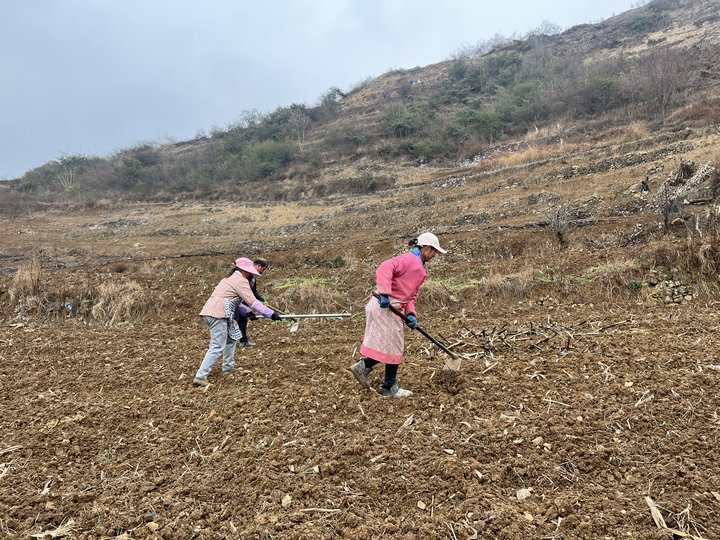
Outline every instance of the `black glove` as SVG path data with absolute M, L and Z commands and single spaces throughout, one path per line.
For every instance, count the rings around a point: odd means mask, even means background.
M 257 315 L 253 312 L 250 312 L 247 316 L 248 319 L 253 320 L 253 321 L 258 319 Z
M 281 319 L 280 315 L 276 312 L 273 312 L 273 313 L 270 318 L 274 321 L 276 321 L 281 320 Z

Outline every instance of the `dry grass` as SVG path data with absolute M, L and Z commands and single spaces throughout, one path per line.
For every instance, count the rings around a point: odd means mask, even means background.
M 8 292 L 11 303 L 15 304 L 20 303 L 26 298 L 38 295 L 40 291 L 42 270 L 41 265 L 40 258 L 36 253 L 27 264 L 19 268 L 12 279 Z
M 27 264 L 19 268 L 13 276 L 8 291 L 8 296 L 13 307 L 18 320 L 23 321 L 28 317 L 37 317 L 43 314 L 48 304 L 47 291 L 42 290 L 42 268 L 39 255 L 35 254 Z
M 463 280 L 459 278 L 429 280 L 425 282 L 418 297 L 418 303 L 424 307 L 435 308 L 443 308 L 459 302 L 461 298 L 465 300 L 471 300 L 481 304 L 493 301 L 522 299 L 530 295 L 535 284 L 539 282 L 542 274 L 539 270 L 528 268 L 515 273 L 504 275 L 500 273 L 494 272 L 480 278 Z
M 138 274 L 150 275 L 154 275 L 171 270 L 175 267 L 172 262 L 167 260 L 162 260 L 154 259 L 152 260 L 144 261 L 138 270 Z
M 111 325 L 120 322 L 136 321 L 152 311 L 152 303 L 145 290 L 136 281 L 126 281 L 121 283 L 109 282 L 103 283 L 98 286 L 98 301 L 92 308 L 91 313 L 94 319 Z
M 479 300 L 492 299 L 521 299 L 527 297 L 532 291 L 534 284 L 541 275 L 539 269 L 527 268 L 518 272 L 507 275 L 501 275 L 496 273 L 492 273 L 480 279 L 475 291 Z
M 83 317 L 88 316 L 97 295 L 96 288 L 86 274 L 81 273 L 71 274 L 56 274 L 45 280 L 39 256 L 36 255 L 24 266 L 19 269 L 13 277 L 8 288 L 8 297 L 18 319 L 22 321 L 29 317 L 40 319 L 51 319 L 59 317 Z
M 623 297 L 627 297 L 628 295 L 641 289 L 642 285 L 642 278 L 644 271 L 642 264 L 638 260 L 631 259 L 614 261 L 599 266 L 587 268 L 581 278 L 581 282 L 592 284 L 596 290 L 608 298 Z
M 432 308 L 443 308 L 458 302 L 457 294 L 470 285 L 465 285 L 458 280 L 440 280 L 436 279 L 426 281 L 421 288 L 418 297 L 418 304 Z
M 635 121 L 631 123 L 623 126 L 621 139 L 625 142 L 641 139 L 648 137 L 650 133 L 645 123 L 640 121 Z
M 337 283 L 330 279 L 313 277 L 307 278 L 299 277 L 273 284 L 272 288 L 273 292 L 271 305 L 284 312 L 305 313 L 324 313 L 342 311 L 350 311 L 350 299 L 339 291 Z
M 585 150 L 589 147 L 585 144 L 570 142 L 563 142 L 544 146 L 534 144 L 510 153 L 505 153 L 490 157 L 484 162 L 486 167 L 489 166 L 496 168 L 501 168 L 525 165 L 542 161 L 558 157 L 562 155 L 577 153 Z
M 562 125 L 558 123 L 551 126 L 545 126 L 541 128 L 536 128 L 528 131 L 525 136 L 524 140 L 529 142 L 538 140 L 543 139 L 554 136 L 558 136 L 562 134 L 564 130 Z

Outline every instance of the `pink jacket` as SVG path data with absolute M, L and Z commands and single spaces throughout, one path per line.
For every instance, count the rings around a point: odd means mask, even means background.
M 392 299 L 400 302 L 405 314 L 411 313 L 416 314 L 415 303 L 419 289 L 426 277 L 426 271 L 419 256 L 410 251 L 386 260 L 380 264 L 376 271 L 376 292 L 381 295 L 386 294 Z
M 245 302 L 254 310 L 264 317 L 272 317 L 273 311 L 261 302 L 257 300 L 250 287 L 249 281 L 243 276 L 241 272 L 236 271 L 229 277 L 223 278 L 218 284 L 200 312 L 201 316 L 209 316 L 217 318 L 227 318 L 225 311 L 225 300 L 239 299 Z

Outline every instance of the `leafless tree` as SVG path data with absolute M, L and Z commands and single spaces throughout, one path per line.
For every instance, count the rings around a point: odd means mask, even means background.
M 470 45 L 463 45 L 456 50 L 450 57 L 455 60 L 465 58 L 476 58 L 484 55 L 496 48 L 510 43 L 514 40 L 520 38 L 516 33 L 511 36 L 504 36 L 497 33 L 494 36 L 488 39 L 482 40 Z
M 305 138 L 306 130 L 310 122 L 310 116 L 308 115 L 307 108 L 303 105 L 298 105 L 296 104 L 291 107 L 290 123 L 294 130 L 297 137 L 299 151 L 302 151 Z
M 678 48 L 664 48 L 640 58 L 631 76 L 632 90 L 636 96 L 646 103 L 652 108 L 657 110 L 663 123 L 665 123 L 669 109 L 678 94 L 683 88 L 691 73 L 686 51 Z
M 558 249 L 563 250 L 567 245 L 567 232 L 575 220 L 576 212 L 572 206 L 566 203 L 562 203 L 548 210 L 548 219 L 549 227 L 553 234 L 558 244 Z

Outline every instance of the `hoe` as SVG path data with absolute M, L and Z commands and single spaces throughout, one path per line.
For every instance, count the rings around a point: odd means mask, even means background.
M 444 366 L 444 369 L 455 371 L 459 371 L 462 363 L 462 359 L 436 338 L 432 336 L 419 326 L 415 329 L 449 356 L 450 358 L 446 359 Z M 393 306 L 388 307 L 393 313 L 400 317 L 403 321 L 408 322 L 408 318 L 403 313 Z M 374 297 L 379 299 L 379 295 L 377 293 L 373 293 Z
M 298 331 L 300 321 L 297 319 L 314 318 L 337 318 L 350 317 L 352 313 L 335 313 L 313 314 L 285 314 L 278 310 L 273 308 L 272 309 L 278 313 L 281 319 L 289 319 L 293 321 L 293 323 L 290 328 L 290 333 Z

